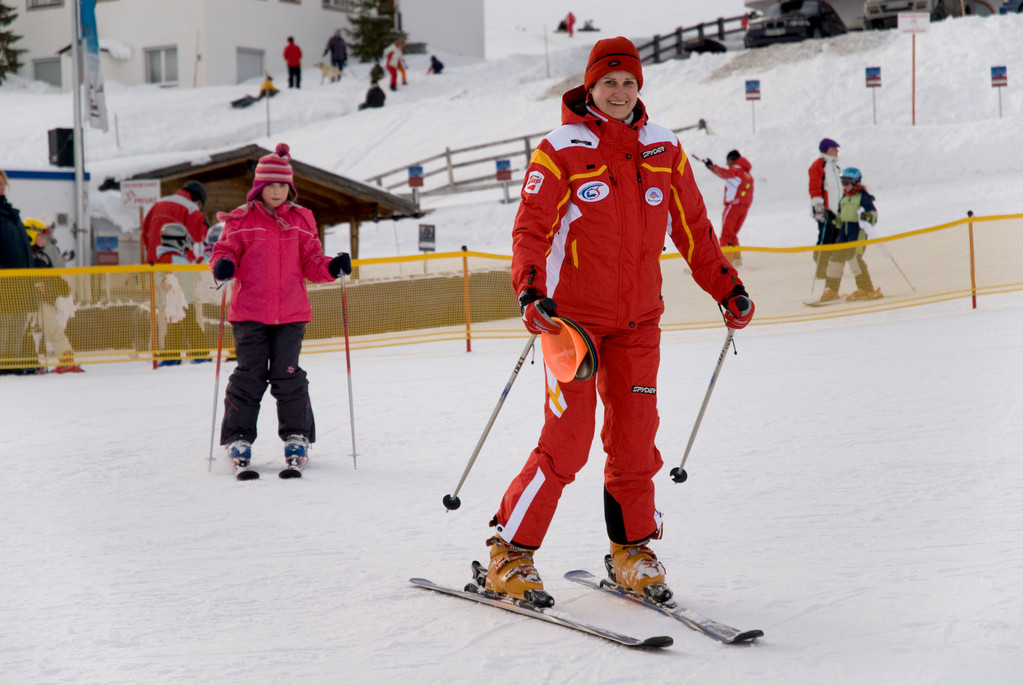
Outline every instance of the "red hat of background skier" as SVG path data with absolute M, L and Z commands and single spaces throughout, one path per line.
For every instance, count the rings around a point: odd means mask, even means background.
M 275 152 L 260 158 L 255 170 L 255 177 L 253 185 L 246 197 L 246 202 L 251 202 L 259 197 L 264 187 L 273 183 L 285 183 L 290 186 L 293 196 L 297 198 L 297 192 L 294 185 L 292 168 L 290 164 L 290 147 L 284 143 L 279 143 L 276 147 Z
M 642 65 L 637 49 L 630 40 L 621 36 L 598 41 L 594 46 L 591 51 L 584 77 L 584 86 L 587 91 L 601 78 L 608 73 L 619 70 L 628 72 L 636 77 L 640 90 L 643 85 Z

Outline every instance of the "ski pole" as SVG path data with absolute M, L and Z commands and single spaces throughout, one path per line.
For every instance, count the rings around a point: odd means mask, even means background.
M 903 278 L 911 288 L 912 291 L 915 292 L 915 288 L 894 258 L 890 251 L 882 243 L 878 243 L 877 247 L 887 256 Z
M 728 332 L 723 346 L 718 358 L 716 366 L 692 431 L 682 459 L 680 465 L 670 471 L 670 476 L 675 483 L 682 483 L 686 481 L 687 475 L 684 466 L 688 457 L 704 415 L 706 408 L 720 372 L 729 347 L 733 340 L 734 329 L 728 327 Z
M 442 501 L 447 511 L 459 509 L 461 503 L 457 495 L 465 481 L 488 435 L 519 372 L 537 336 L 532 333 L 517 361 L 510 377 L 503 390 L 497 403 L 453 493 L 445 496 Z
M 894 258 L 894 257 L 888 249 L 882 242 L 878 242 L 877 246 L 889 259 L 909 286 L 913 292 L 915 292 L 915 288 Z M 877 240 L 876 234 L 869 228 L 865 228 L 868 238 Z
M 341 273 L 343 326 L 345 343 L 348 391 L 350 414 L 350 421 L 352 441 L 352 447 L 353 469 L 357 469 L 357 456 L 354 421 L 354 412 L 352 382 L 348 321 L 347 303 L 345 281 L 345 274 Z
M 222 297 L 219 326 L 215 379 L 215 383 L 213 397 L 213 409 L 211 421 L 211 431 L 208 472 L 211 472 L 212 467 L 215 436 L 217 407 L 219 388 L 219 382 L 222 354 L 222 348 L 225 320 L 226 303 L 227 291 L 229 286 L 224 283 Z

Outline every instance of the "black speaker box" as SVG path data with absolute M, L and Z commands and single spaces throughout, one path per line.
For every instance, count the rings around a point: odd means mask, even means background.
M 73 129 L 61 128 L 48 130 L 49 150 L 49 160 L 51 164 L 60 167 L 74 167 L 74 133 Z

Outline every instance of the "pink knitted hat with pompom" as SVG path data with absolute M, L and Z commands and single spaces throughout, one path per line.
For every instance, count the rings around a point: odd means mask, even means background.
M 253 185 L 246 197 L 246 202 L 252 202 L 259 197 L 264 187 L 273 183 L 285 183 L 289 185 L 294 196 L 297 197 L 297 192 L 294 185 L 292 168 L 289 163 L 290 159 L 290 147 L 284 143 L 279 143 L 276 147 L 275 152 L 260 158 L 255 170 L 255 177 Z

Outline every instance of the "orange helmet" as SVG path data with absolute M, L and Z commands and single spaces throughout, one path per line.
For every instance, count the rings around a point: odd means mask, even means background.
M 597 369 L 597 356 L 592 342 L 582 327 L 577 323 L 565 317 L 551 317 L 562 326 L 559 332 L 541 335 L 541 346 L 546 365 L 558 381 L 565 383 L 575 380 L 587 380 L 593 376 Z

